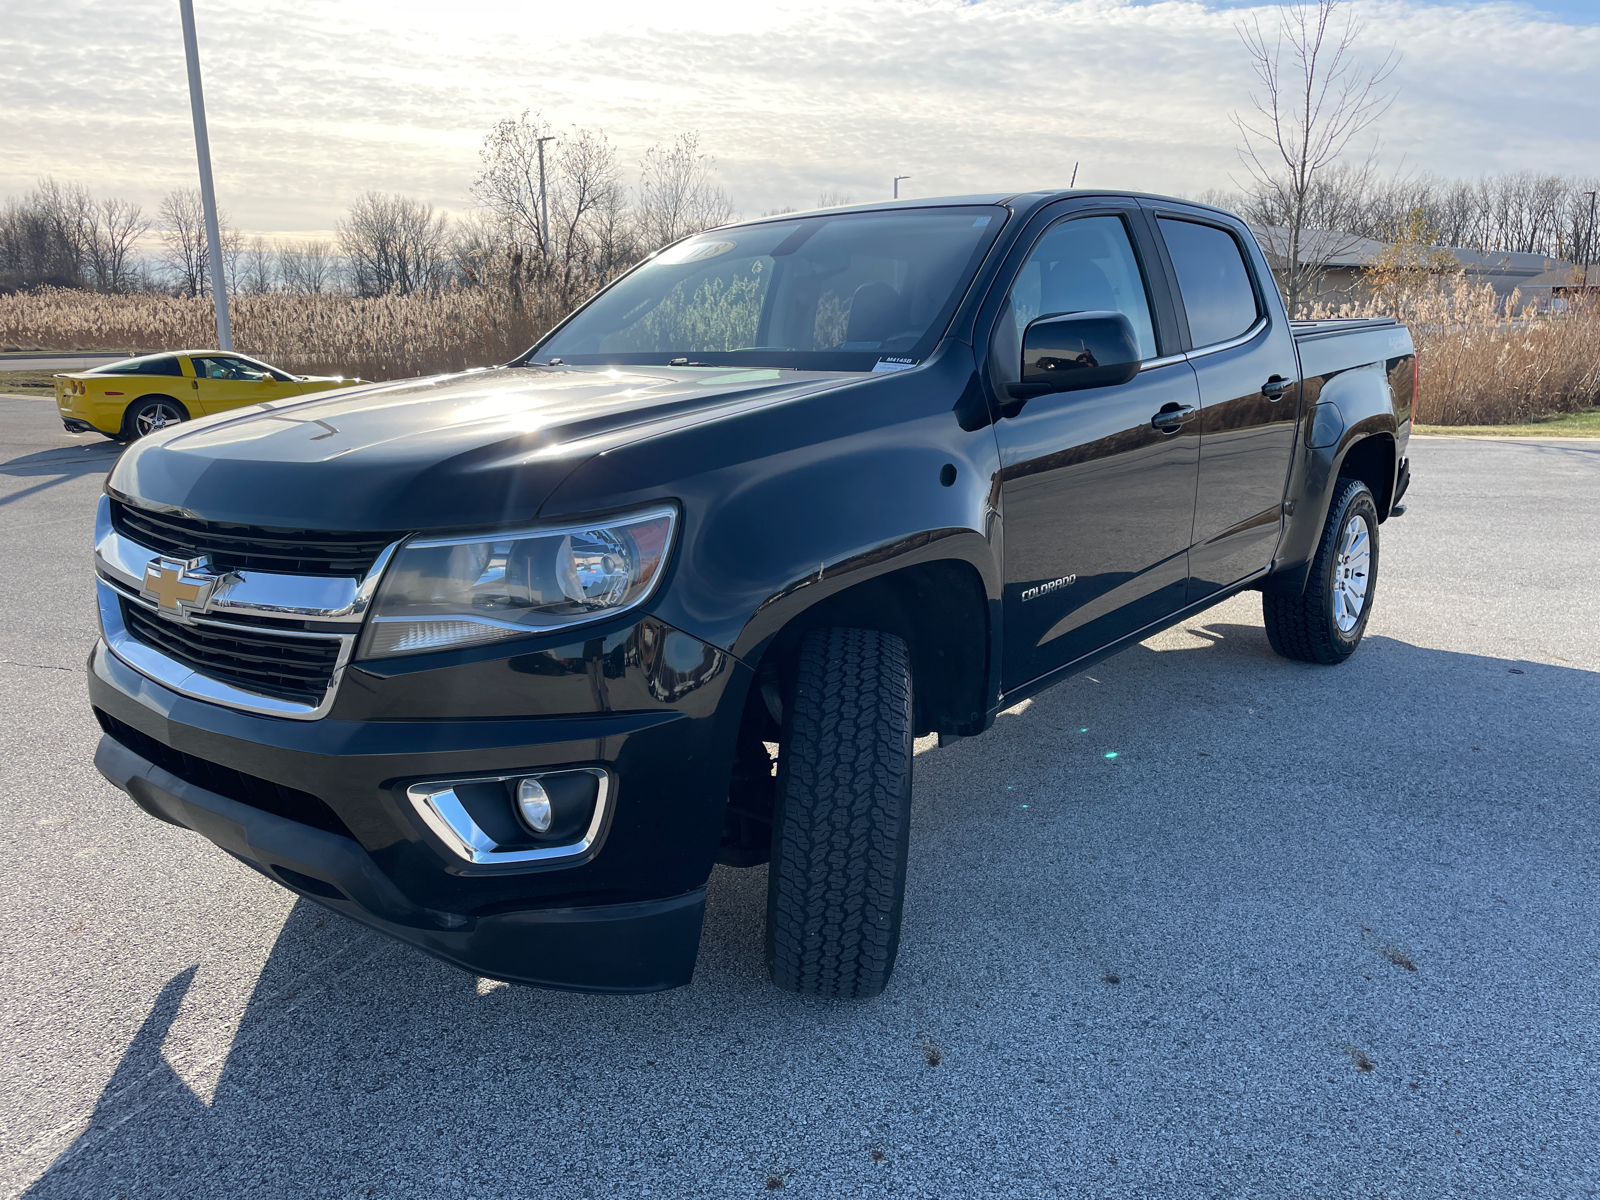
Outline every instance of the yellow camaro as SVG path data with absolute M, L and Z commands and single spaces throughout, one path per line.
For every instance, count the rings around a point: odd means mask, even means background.
M 236 353 L 206 350 L 139 356 L 86 371 L 54 375 L 56 402 L 65 427 L 70 432 L 98 432 L 115 439 L 132 440 L 156 429 L 176 422 L 272 400 L 356 385 L 365 381 L 340 377 L 293 375 Z

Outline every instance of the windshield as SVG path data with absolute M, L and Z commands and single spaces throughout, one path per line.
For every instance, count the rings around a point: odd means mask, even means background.
M 673 245 L 623 278 L 533 349 L 528 356 L 572 364 L 759 366 L 823 370 L 866 371 L 907 366 L 931 352 L 1007 212 L 991 205 L 813 216 L 712 231 Z

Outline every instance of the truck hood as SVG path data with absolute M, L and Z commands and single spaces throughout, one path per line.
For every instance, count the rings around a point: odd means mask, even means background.
M 578 464 L 610 447 L 671 428 L 860 381 L 860 374 L 717 368 L 624 367 L 520 367 L 488 369 L 271 402 L 163 430 L 134 443 L 115 466 L 107 485 L 112 495 L 146 507 L 175 510 L 207 520 L 286 528 L 367 531 L 439 530 L 529 521 L 559 482 Z

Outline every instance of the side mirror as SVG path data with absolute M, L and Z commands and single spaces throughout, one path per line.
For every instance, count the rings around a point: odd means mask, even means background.
M 1103 310 L 1040 317 L 1028 325 L 1023 336 L 1021 381 L 1007 386 L 1013 400 L 1023 400 L 1044 394 L 1116 385 L 1130 381 L 1139 373 L 1141 357 L 1133 327 L 1123 313 Z
M 265 374 L 262 378 L 261 383 L 271 385 L 276 383 L 276 380 L 274 376 L 270 374 Z

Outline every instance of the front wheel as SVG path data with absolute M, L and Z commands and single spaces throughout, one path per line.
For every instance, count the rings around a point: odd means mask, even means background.
M 1363 636 L 1373 607 L 1379 558 L 1377 509 L 1370 488 L 1359 480 L 1340 478 L 1303 594 L 1296 596 L 1263 594 L 1263 612 L 1268 641 L 1275 652 L 1292 660 L 1329 665 L 1341 663 L 1353 653 Z
M 132 441 L 156 430 L 188 419 L 188 414 L 182 404 L 166 396 L 148 396 L 140 399 L 130 406 L 124 417 L 122 428 L 122 438 Z
M 779 759 L 768 894 L 766 955 L 773 982 L 785 990 L 814 996 L 863 998 L 878 995 L 889 982 L 898 948 L 907 863 L 913 755 L 912 684 L 908 647 L 900 637 L 876 631 L 837 628 L 810 632 L 802 640 L 792 699 L 785 709 Z

